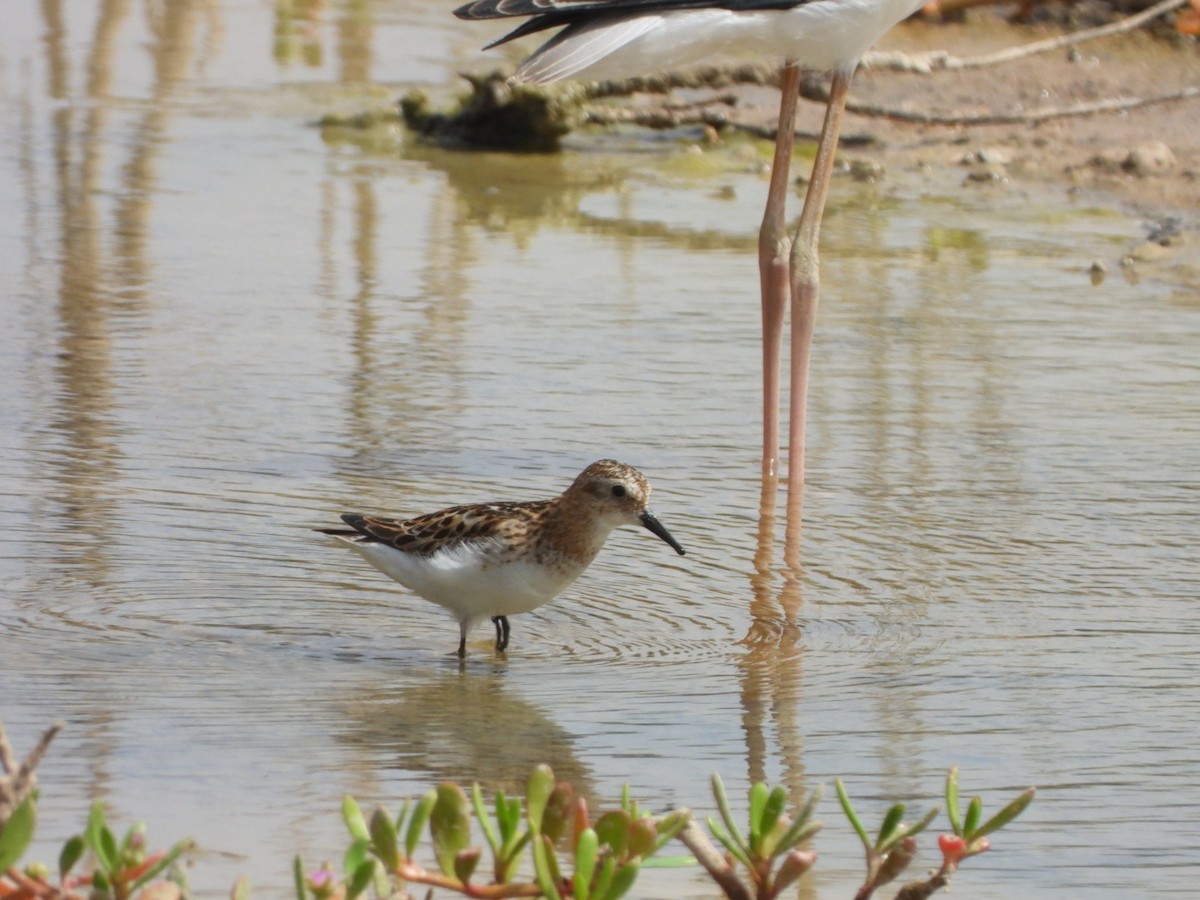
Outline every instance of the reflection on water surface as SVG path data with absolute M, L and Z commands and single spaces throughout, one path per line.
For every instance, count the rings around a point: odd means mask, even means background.
M 1088 283 L 1090 260 L 1116 258 L 1140 232 L 1137 222 L 1107 210 L 1079 208 L 1020 184 L 986 197 L 959 189 L 956 178 L 896 173 L 878 185 L 838 184 L 824 234 L 825 294 L 816 350 L 803 573 L 783 565 L 777 525 L 759 517 L 757 308 L 753 245 L 765 183 L 740 149 L 702 176 L 688 173 L 669 142 L 534 158 L 444 153 L 405 141 L 394 155 L 323 143 L 306 124 L 331 106 L 361 106 L 373 83 L 448 85 L 480 41 L 434 5 L 374 2 L 282 21 L 266 6 L 49 2 L 6 10 L 1 258 L 9 275 L 0 350 L 4 382 L 0 714 L 19 748 L 57 716 L 70 722 L 44 767 L 40 857 L 50 859 L 96 797 L 108 800 L 119 823 L 143 816 L 162 841 L 193 833 L 205 848 L 193 880 L 214 896 L 245 871 L 268 897 L 286 892 L 292 852 L 317 860 L 340 852 L 340 794 L 391 804 L 445 777 L 512 789 L 536 761 L 548 760 L 599 805 L 613 803 L 625 781 L 647 806 L 706 809 L 708 773 L 718 770 L 736 794 L 760 777 L 801 790 L 841 775 L 871 816 L 889 799 L 935 803 L 946 766 L 962 765 L 965 788 L 992 798 L 1038 783 L 1040 801 L 959 879 L 973 897 L 1189 892 L 1196 879 L 1196 613 L 1200 314 L 1160 284 Z M 519 619 L 520 646 L 497 660 L 481 635 L 461 672 L 452 658 L 453 626 L 308 530 L 353 507 L 414 514 L 459 501 L 547 497 L 600 455 L 630 460 L 655 483 L 655 506 L 690 553 L 676 560 L 631 532 L 617 532 L 599 561 L 556 603 Z M 819 872 L 804 894 L 844 895 L 855 882 L 859 851 L 827 801 Z M 678 896 L 678 872 L 647 878 L 641 896 Z

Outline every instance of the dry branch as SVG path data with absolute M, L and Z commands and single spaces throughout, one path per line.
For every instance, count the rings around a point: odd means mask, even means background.
M 0 779 L 0 828 L 7 822 L 12 814 L 30 792 L 36 788 L 35 770 L 55 736 L 63 726 L 63 722 L 56 722 L 44 733 L 38 743 L 19 765 L 16 756 L 0 722 L 0 766 L 5 774 Z
M 869 52 L 864 59 L 864 66 L 871 68 L 889 68 L 926 73 L 940 69 L 959 69 L 984 67 L 1008 62 L 1028 56 L 1055 50 L 1133 30 L 1163 14 L 1185 5 L 1190 0 L 1163 0 L 1154 6 L 1116 22 L 994 52 L 971 57 L 956 57 L 945 51 L 932 51 L 920 54 L 882 51 Z
M 950 126 L 1029 124 L 1050 120 L 1124 111 L 1151 105 L 1189 99 L 1200 96 L 1200 86 L 1190 86 L 1175 91 L 1149 97 L 1111 98 L 1063 106 L 1009 113 L 965 113 L 941 114 L 899 109 L 854 101 L 847 101 L 847 110 L 866 117 L 885 118 L 915 124 Z M 824 84 L 815 80 L 809 80 L 801 84 L 801 95 L 807 99 L 820 102 L 827 102 L 828 90 Z

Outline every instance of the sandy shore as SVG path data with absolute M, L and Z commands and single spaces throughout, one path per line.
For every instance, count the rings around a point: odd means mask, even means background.
M 1019 185 L 1036 184 L 1129 209 L 1146 218 L 1146 245 L 1129 249 L 1139 262 L 1155 266 L 1174 283 L 1200 287 L 1200 97 L 1120 112 L 1002 125 L 918 125 L 859 115 L 849 115 L 843 133 L 845 158 L 874 160 L 896 175 L 919 166 L 961 167 L 965 185 L 989 181 Z M 851 99 L 886 108 L 949 115 L 1022 112 L 1121 98 L 1147 98 L 1200 84 L 1200 50 L 1194 42 L 1137 31 L 986 67 L 913 73 L 885 69 L 861 70 L 855 79 Z M 893 31 L 879 49 L 913 53 L 943 50 L 960 57 L 971 57 L 1063 34 L 1065 29 L 1009 25 L 991 12 L 981 11 L 962 24 L 908 22 Z M 770 91 L 748 90 L 737 116 L 745 121 L 769 123 L 774 115 L 778 95 Z M 817 131 L 823 110 L 817 103 L 801 103 L 801 130 Z
M 929 163 L 958 163 L 965 148 L 1005 148 L 1003 165 L 1014 177 L 1051 179 L 1079 187 L 1104 189 L 1148 211 L 1162 207 L 1200 213 L 1200 97 L 1120 112 L 1003 125 L 928 126 L 850 115 L 844 133 L 870 136 L 899 161 L 916 154 Z M 877 69 L 862 69 L 855 78 L 852 99 L 884 107 L 946 115 L 1030 112 L 1118 98 L 1149 97 L 1200 84 L 1200 46 L 1135 32 L 991 66 L 919 74 Z M 905 23 L 890 34 L 880 49 L 917 53 L 945 50 L 959 57 L 972 57 L 1064 34 L 1062 30 L 1010 26 L 992 15 L 984 14 L 965 24 Z M 803 104 L 801 127 L 816 130 L 822 112 L 815 104 Z M 769 98 L 763 110 L 755 100 L 756 114 L 774 114 Z

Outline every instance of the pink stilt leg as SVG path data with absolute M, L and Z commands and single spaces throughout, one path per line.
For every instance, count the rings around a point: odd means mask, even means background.
M 794 138 L 800 71 L 797 65 L 789 63 L 783 69 L 781 81 L 781 106 L 766 207 L 759 237 L 759 262 L 762 302 L 763 344 L 763 475 L 773 483 L 777 472 L 780 429 L 779 423 L 780 411 L 781 353 L 784 324 L 790 290 L 789 277 L 789 258 L 792 243 L 785 221 L 785 209 L 789 185 L 789 174 Z
M 799 225 L 791 247 L 790 270 L 790 287 L 792 306 L 791 339 L 791 359 L 787 523 L 785 541 L 785 556 L 798 556 L 799 536 L 802 524 L 803 494 L 805 475 L 805 437 L 810 354 L 819 296 L 819 266 L 818 245 L 820 226 L 830 182 L 852 70 L 838 70 L 833 77 L 830 97 Z

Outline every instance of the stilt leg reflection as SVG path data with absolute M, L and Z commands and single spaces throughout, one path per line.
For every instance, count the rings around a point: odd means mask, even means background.
M 764 471 L 762 478 L 759 515 L 753 573 L 750 578 L 752 592 L 751 603 L 751 624 L 741 643 L 752 645 L 792 646 L 798 641 L 801 632 L 795 621 L 803 602 L 799 563 L 799 527 L 792 529 L 790 520 L 785 530 L 784 567 L 779 573 L 775 567 L 776 498 L 778 475 Z M 777 589 L 776 578 L 780 573 L 783 580 Z

